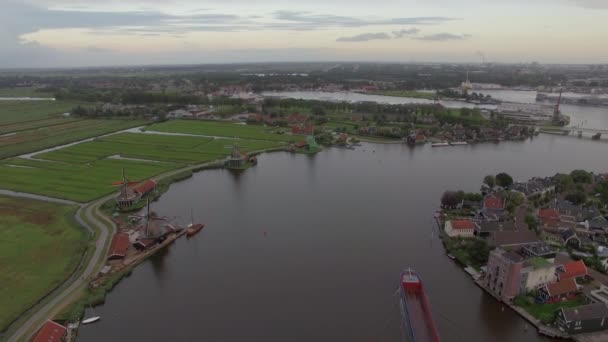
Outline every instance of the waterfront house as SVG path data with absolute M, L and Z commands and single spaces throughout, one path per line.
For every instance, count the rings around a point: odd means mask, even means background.
M 519 255 L 512 251 L 507 251 L 500 248 L 495 248 L 490 254 L 486 268 L 487 270 L 482 281 L 484 287 L 500 299 L 507 302 L 512 301 L 514 297 L 518 295 L 520 287 L 521 277 L 521 271 L 524 265 L 524 259 Z
M 129 239 L 129 235 L 125 233 L 118 233 L 113 236 L 110 247 L 108 253 L 107 260 L 112 260 L 121 259 L 125 257 L 130 243 Z
M 538 208 L 537 216 L 539 220 L 542 224 L 555 222 L 559 222 L 560 220 L 560 215 L 558 211 L 552 208 L 540 208 L 539 210 Z
M 447 235 L 451 237 L 458 237 L 473 238 L 475 231 L 477 227 L 477 224 L 470 220 L 466 219 L 458 219 L 456 220 L 446 221 L 444 229 Z
M 538 290 L 536 301 L 540 303 L 553 303 L 562 301 L 567 300 L 571 300 L 575 299 L 578 292 L 578 286 L 574 278 L 568 278 L 554 283 L 550 283 L 543 286 Z
M 584 278 L 588 276 L 588 270 L 582 259 L 577 261 L 572 261 L 564 264 L 557 267 L 556 274 L 559 281 L 571 278 L 577 279 Z
M 500 247 L 504 249 L 514 250 L 516 249 L 518 250 L 522 248 L 539 242 L 537 235 L 533 232 L 528 230 L 524 230 L 520 231 L 498 231 L 491 233 L 487 240 L 488 245 L 492 247 Z
M 557 279 L 556 272 L 556 265 L 540 257 L 533 257 L 526 260 L 524 266 L 521 270 L 521 276 L 519 294 L 525 294 L 534 291 L 550 283 L 554 283 Z
M 604 303 L 594 303 L 571 308 L 561 308 L 557 313 L 556 323 L 559 329 L 564 332 L 571 335 L 585 333 L 589 333 L 606 330 L 608 329 L 608 306 Z
M 58 342 L 63 341 L 67 333 L 67 328 L 51 320 L 47 320 L 45 323 L 38 331 L 31 341 L 34 342 L 48 342 L 53 341 L 53 342 L 57 341 Z

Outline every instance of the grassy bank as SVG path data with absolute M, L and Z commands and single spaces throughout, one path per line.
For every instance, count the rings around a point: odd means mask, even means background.
M 378 95 L 398 97 L 403 97 L 423 99 L 431 100 L 435 98 L 436 94 L 435 93 L 415 91 L 401 90 L 382 90 L 371 93 L 374 95 Z
M 0 196 L 0 277 L 2 285 L 2 295 L 0 299 L 0 329 L 4 330 L 8 324 L 63 282 L 76 268 L 86 247 L 89 235 L 73 221 L 74 207 L 26 199 L 11 198 Z
M 552 323 L 555 319 L 555 312 L 561 308 L 567 308 L 579 306 L 585 304 L 585 298 L 581 294 L 577 299 L 569 301 L 547 304 L 538 304 L 534 302 L 534 298 L 527 296 L 519 296 L 514 299 L 514 304 L 524 309 L 535 318 L 546 324 Z
M 12 101 L 2 101 L 0 107 L 0 125 L 12 124 L 16 123 L 43 119 L 47 119 L 51 117 L 55 117 L 63 113 L 71 111 L 79 102 L 67 101 Z
M 187 120 L 174 120 L 148 126 L 146 130 L 164 132 L 193 134 L 234 138 L 262 140 L 277 141 L 283 141 L 288 142 L 302 140 L 302 136 L 294 136 L 286 134 L 281 134 L 273 133 L 280 130 L 278 127 L 270 127 L 258 125 L 246 125 L 238 123 L 209 121 Z

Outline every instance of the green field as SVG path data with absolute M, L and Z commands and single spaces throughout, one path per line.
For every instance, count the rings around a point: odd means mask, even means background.
M 2 87 L 4 88 L 0 88 L 0 97 L 28 97 L 49 98 L 53 98 L 55 94 L 48 92 L 44 92 L 32 87 L 16 87 L 6 88 Z
M 47 127 L 42 127 L 18 132 L 8 135 L 0 136 L 0 159 L 11 157 L 36 151 L 105 134 L 141 125 L 145 123 L 144 121 L 130 120 L 94 120 L 70 120 Z
M 533 316 L 539 320 L 544 323 L 552 323 L 555 319 L 555 312 L 561 308 L 569 308 L 578 306 L 586 304 L 584 296 L 581 295 L 575 299 L 570 301 L 560 302 L 549 304 L 540 304 L 534 303 L 534 298 L 528 297 L 519 296 L 514 299 L 514 304 L 524 309 Z
M 142 180 L 189 164 L 193 165 L 226 157 L 231 151 L 232 144 L 237 143 L 242 151 L 252 151 L 281 146 L 287 143 L 278 141 L 220 139 L 192 136 L 173 136 L 154 134 L 132 133 L 121 133 L 68 147 L 36 155 L 36 160 L 17 158 L 6 159 L 0 162 L 0 188 L 40 194 L 82 202 L 92 200 L 117 190 L 110 185 L 116 181 L 120 180 L 122 167 L 126 170 L 128 177 L 132 180 Z M 136 160 L 113 159 L 117 156 Z
M 0 126 L 22 122 L 35 120 L 46 119 L 57 116 L 63 113 L 69 112 L 79 103 L 70 101 L 0 101 Z
M 62 283 L 69 274 L 76 268 L 87 243 L 88 235 L 83 228 L 77 226 L 73 220 L 74 207 L 32 200 L 11 198 L 0 196 L 0 282 L 2 294 L 0 300 L 0 331 L 5 329 L 9 323 L 34 304 L 55 287 Z
M 295 141 L 302 140 L 302 136 L 295 136 L 284 134 L 272 133 L 281 129 L 274 127 L 269 127 L 257 125 L 247 125 L 227 122 L 205 121 L 183 120 L 174 120 L 152 125 L 147 127 L 147 130 L 163 132 L 180 133 L 214 136 L 234 138 L 239 138 L 260 140 L 281 141 Z

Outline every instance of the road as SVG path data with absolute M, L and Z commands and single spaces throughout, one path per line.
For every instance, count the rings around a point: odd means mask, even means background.
M 68 287 L 63 289 L 59 288 L 57 294 L 51 294 L 52 299 L 44 304 L 39 308 L 35 308 L 36 312 L 24 323 L 18 328 L 8 340 L 10 342 L 16 342 L 23 338 L 25 334 L 32 331 L 46 319 L 51 311 L 68 296 L 76 291 L 80 287 L 86 284 L 86 279 L 98 272 L 99 260 L 105 256 L 105 242 L 110 234 L 113 234 L 116 229 L 115 224 L 108 219 L 106 224 L 97 219 L 94 215 L 102 216 L 99 210 L 100 206 L 107 200 L 115 195 L 110 195 L 80 208 L 77 212 L 75 216 L 78 223 L 93 233 L 95 228 L 99 229 L 100 234 L 95 242 L 95 250 L 93 255 L 85 269 Z M 83 209 L 87 220 L 92 223 L 94 227 L 91 227 L 86 221 L 81 218 L 80 214 Z M 107 226 L 111 226 L 111 231 L 108 230 Z
M 19 197 L 38 200 L 62 204 L 73 205 L 81 205 L 83 204 L 72 201 L 58 198 L 57 198 L 40 195 L 28 193 L 17 192 L 9 190 L 4 189 L 0 189 L 0 195 L 5 195 L 15 197 Z

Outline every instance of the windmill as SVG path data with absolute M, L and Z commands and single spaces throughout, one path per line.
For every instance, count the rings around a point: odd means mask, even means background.
M 240 149 L 237 143 L 235 143 L 231 146 L 227 145 L 223 147 L 226 148 L 231 148 L 232 150 L 231 154 L 228 158 L 225 163 L 225 167 L 239 169 L 244 167 L 246 162 L 247 162 L 248 156 L 241 153 Z
M 143 238 L 150 239 L 156 239 L 161 238 L 164 234 L 166 230 L 162 227 L 158 227 L 157 221 L 166 221 L 167 219 L 163 217 L 157 217 L 156 215 L 152 215 L 150 211 L 150 201 L 151 200 L 147 199 L 146 210 L 146 215 L 131 215 L 131 217 L 138 217 L 145 220 L 143 225 L 144 229 L 144 234 Z
M 112 186 L 120 186 L 120 193 L 117 199 L 118 205 L 123 208 L 128 207 L 134 204 L 139 200 L 138 195 L 129 187 L 139 182 L 129 182 L 125 172 L 124 168 L 122 168 L 122 180 L 118 181 L 112 183 Z

